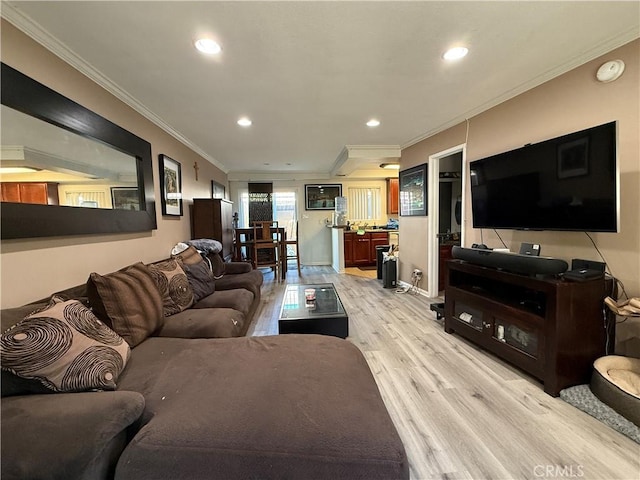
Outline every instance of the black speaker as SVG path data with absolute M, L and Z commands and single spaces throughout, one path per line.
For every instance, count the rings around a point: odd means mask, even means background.
M 523 243 L 522 242 L 520 249 L 519 254 L 534 256 L 539 256 L 541 251 L 540 246 L 539 244 Z
M 566 272 L 568 268 L 568 264 L 564 260 L 546 257 L 533 256 L 479 249 L 454 246 L 452 249 L 452 257 L 475 264 L 483 266 L 496 268 L 511 272 L 532 275 L 554 275 Z

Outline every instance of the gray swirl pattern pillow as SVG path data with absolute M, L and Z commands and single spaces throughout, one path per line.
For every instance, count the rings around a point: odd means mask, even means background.
M 164 261 L 148 265 L 151 274 L 161 294 L 163 303 L 163 312 L 165 317 L 178 313 L 190 307 L 194 302 L 194 295 L 185 272 L 176 260 L 170 259 Z
M 56 392 L 76 392 L 90 390 L 114 390 L 119 376 L 129 359 L 130 347 L 119 335 L 105 325 L 87 308 L 76 300 L 65 300 L 54 296 L 48 306 L 29 315 L 0 335 L 0 357 L 2 370 L 8 371 L 24 379 L 36 381 Z

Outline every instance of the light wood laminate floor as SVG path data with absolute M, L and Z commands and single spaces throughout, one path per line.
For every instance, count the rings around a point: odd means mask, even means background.
M 540 383 L 513 367 L 455 335 L 445 334 L 442 324 L 429 309 L 430 300 L 423 296 L 397 293 L 392 289 L 383 289 L 379 280 L 335 273 L 330 267 L 304 267 L 300 276 L 290 269 L 286 283 L 334 283 L 350 319 L 350 341 L 361 349 L 369 364 L 386 405 L 403 441 L 409 458 L 412 479 L 594 479 L 640 479 L 640 445 L 563 401 L 545 394 Z M 261 306 L 248 335 L 277 335 L 277 323 L 285 282 L 274 282 L 272 274 L 266 272 Z

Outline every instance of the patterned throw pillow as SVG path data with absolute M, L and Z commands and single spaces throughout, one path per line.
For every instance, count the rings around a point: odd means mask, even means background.
M 176 260 L 171 259 L 148 265 L 151 274 L 162 296 L 163 304 L 163 311 L 165 317 L 178 313 L 190 307 L 194 301 L 194 295 L 185 272 Z
M 77 392 L 91 390 L 114 390 L 119 376 L 128 361 L 130 353 L 129 345 L 119 336 L 105 325 L 87 308 L 76 300 L 64 300 L 54 296 L 48 306 L 27 316 L 0 336 L 0 352 L 2 369 L 25 379 L 39 382 L 51 390 L 57 392 Z
M 133 348 L 161 327 L 164 321 L 162 297 L 148 268 L 144 263 L 139 262 L 119 271 L 102 276 L 96 273 L 91 273 L 86 286 L 90 304 L 97 317 L 104 322 L 120 335 Z

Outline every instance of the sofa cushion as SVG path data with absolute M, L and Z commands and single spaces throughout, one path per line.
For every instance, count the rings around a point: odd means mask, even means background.
M 216 308 L 198 309 L 192 308 L 166 318 L 163 326 L 156 334 L 156 336 L 182 338 L 221 338 L 236 337 L 242 335 L 246 321 L 246 317 L 242 312 L 229 308 Z
M 63 301 L 57 297 L 53 297 L 50 304 L 40 311 L 34 312 L 2 334 L 0 338 L 0 351 L 2 368 L 22 378 L 40 383 L 52 391 L 61 392 L 76 392 L 94 389 L 107 390 L 114 390 L 119 376 L 126 364 L 130 351 L 128 344 L 119 336 L 96 318 L 90 310 L 76 300 Z
M 87 285 L 87 290 L 90 304 L 98 317 L 125 339 L 133 348 L 158 329 L 162 324 L 164 319 L 162 297 L 148 268 L 143 263 L 139 262 L 117 272 L 102 276 L 96 273 L 91 273 Z
M 260 289 L 263 283 L 264 279 L 262 272 L 256 269 L 245 273 L 235 274 L 234 275 L 228 274 L 217 280 L 215 280 L 216 287 L 216 291 L 225 290 L 229 290 L 243 288 L 253 292 L 256 296 L 260 294 Z
M 81 479 L 88 480 L 113 478 L 116 463 L 127 442 L 127 429 L 141 414 L 144 408 L 144 398 L 137 392 L 86 392 L 51 395 L 34 395 L 6 398 L 2 400 L 1 411 L 1 478 L 6 479 Z
M 254 297 L 253 293 L 248 290 L 241 288 L 242 289 L 226 290 L 217 291 L 213 294 L 203 298 L 192 307 L 195 309 L 222 308 L 230 308 L 241 312 L 246 315 L 250 310 Z
M 205 297 L 212 294 L 215 290 L 215 285 L 212 273 L 208 264 L 201 258 L 199 263 L 183 264 L 183 267 L 186 274 L 194 296 L 194 303 Z
M 169 259 L 148 265 L 149 269 L 156 284 L 162 296 L 163 304 L 163 313 L 165 317 L 182 311 L 191 306 L 194 301 L 194 295 L 188 279 L 186 273 L 176 260 Z
M 133 350 L 130 364 L 121 379 L 120 388 L 138 391 L 146 398 L 145 412 L 137 425 L 141 428 L 124 451 L 116 469 L 116 479 L 198 478 L 219 479 L 262 478 L 409 479 L 409 468 L 404 448 L 383 402 L 374 379 L 362 354 L 353 344 L 334 336 L 292 335 L 222 339 L 199 339 L 151 338 Z

